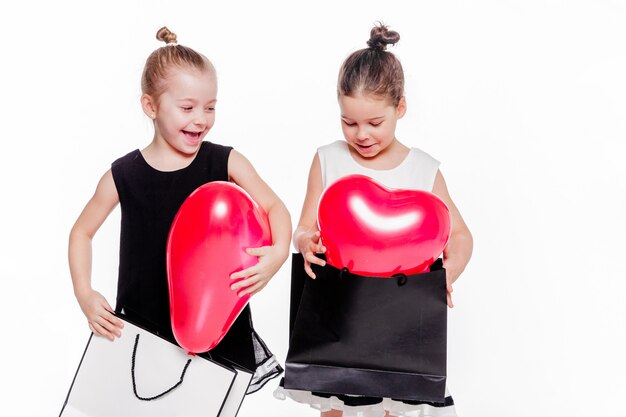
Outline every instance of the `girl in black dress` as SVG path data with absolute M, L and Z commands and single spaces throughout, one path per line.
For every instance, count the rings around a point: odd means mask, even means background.
M 290 216 L 284 204 L 260 177 L 247 159 L 232 148 L 202 140 L 214 124 L 217 87 L 215 68 L 207 58 L 192 49 L 176 43 L 176 36 L 164 27 L 157 32 L 157 39 L 168 43 L 148 56 L 143 72 L 141 104 L 144 112 L 154 123 L 154 136 L 150 144 L 142 150 L 135 150 L 116 160 L 98 183 L 96 190 L 72 228 L 69 244 L 69 260 L 75 295 L 93 333 L 113 340 L 121 335 L 123 324 L 112 311 L 174 342 L 169 313 L 169 301 L 166 271 L 166 245 L 169 229 L 181 204 L 196 188 L 210 181 L 232 181 L 242 187 L 268 213 L 273 241 L 271 246 L 247 249 L 248 254 L 259 257 L 256 265 L 232 275 L 232 279 L 243 278 L 231 287 L 241 295 L 258 293 L 279 269 L 288 256 L 291 230 Z M 211 352 L 256 373 L 249 392 L 259 389 L 265 381 L 281 372 L 281 368 L 253 328 L 249 307 L 245 307 L 227 334 Z M 96 232 L 118 203 L 121 207 L 120 259 L 116 306 L 114 311 L 105 298 L 91 287 L 91 241 Z

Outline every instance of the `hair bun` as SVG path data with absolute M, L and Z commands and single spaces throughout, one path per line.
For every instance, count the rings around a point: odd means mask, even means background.
M 366 42 L 369 48 L 382 51 L 385 51 L 388 44 L 395 45 L 399 41 L 400 37 L 399 33 L 388 29 L 386 25 L 380 23 L 373 27 L 370 33 L 370 39 Z
M 168 28 L 164 26 L 157 31 L 156 38 L 159 40 L 164 42 L 168 44 L 176 44 L 177 42 L 177 37 L 175 33 L 171 32 Z

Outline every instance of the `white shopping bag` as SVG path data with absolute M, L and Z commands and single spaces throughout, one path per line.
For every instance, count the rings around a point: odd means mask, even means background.
M 124 320 L 125 324 L 121 337 L 112 342 L 105 338 L 91 335 L 61 413 L 61 417 L 179 417 L 235 417 L 252 375 L 201 357 L 189 355 L 185 350 L 168 341 Z
M 254 373 L 251 372 L 231 363 L 225 363 L 226 366 L 230 366 L 237 374 L 235 378 L 219 416 L 220 417 L 236 417 L 253 377 Z

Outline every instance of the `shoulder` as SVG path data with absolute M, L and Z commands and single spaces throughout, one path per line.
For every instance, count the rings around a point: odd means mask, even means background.
M 119 167 L 131 163 L 137 159 L 140 155 L 140 153 L 139 149 L 136 149 L 119 158 L 114 161 L 111 165 L 113 167 Z
M 228 177 L 235 180 L 237 179 L 255 172 L 255 170 L 251 162 L 242 154 L 236 150 L 231 148 L 228 157 L 227 165 Z
M 212 181 L 217 180 L 221 180 L 225 181 L 229 179 L 229 171 L 232 161 L 232 156 L 235 152 L 231 146 L 227 146 L 207 141 L 203 141 L 196 159 L 201 163 L 196 164 L 196 165 L 207 171 L 208 178 Z
M 207 141 L 203 141 L 198 155 L 198 159 L 203 160 L 205 164 L 209 164 L 219 171 L 223 169 L 227 169 L 227 167 L 230 163 L 231 157 L 235 152 L 231 146 L 227 146 Z
M 345 141 L 341 140 L 338 140 L 322 146 L 321 146 L 317 149 L 317 153 L 322 155 L 330 153 L 340 152 L 343 150 L 347 149 L 346 145 L 347 145 Z
M 411 161 L 413 166 L 422 170 L 426 169 L 429 171 L 437 171 L 440 165 L 440 161 L 428 153 L 419 148 L 412 147 L 410 150 L 410 155 Z
M 400 171 L 402 172 L 404 177 L 411 178 L 411 188 L 427 190 L 432 191 L 440 165 L 439 161 L 428 153 L 418 148 L 412 147 L 408 156 Z
M 345 140 L 338 140 L 318 148 L 316 155 L 318 159 L 316 167 L 312 166 L 316 171 L 320 171 L 323 187 L 340 177 L 354 172 L 355 164 L 350 154 L 349 146 Z M 314 164 L 317 162 L 314 159 Z
M 135 149 L 127 154 L 115 160 L 111 165 L 111 173 L 114 179 L 118 178 L 122 176 L 131 169 L 131 168 L 137 161 L 141 156 L 139 149 Z
M 412 156 L 414 157 L 424 161 L 428 161 L 435 164 L 439 165 L 440 163 L 441 162 L 430 154 L 419 148 L 413 147 L 409 149 L 411 149 Z
M 215 143 L 208 141 L 203 141 L 201 145 L 201 151 L 214 154 L 223 155 L 229 155 L 233 148 L 232 146 L 228 146 Z
M 350 153 L 347 142 L 343 140 L 338 140 L 331 143 L 322 146 L 318 148 L 316 154 L 319 158 L 322 165 L 331 164 L 329 165 L 344 164 L 346 160 L 350 157 Z
M 233 155 L 237 153 L 231 146 L 227 146 L 207 141 L 202 142 L 198 157 L 202 160 L 204 164 L 210 166 L 213 173 L 219 176 L 224 176 L 228 177 L 228 172 L 232 163 Z
M 104 173 L 99 182 L 96 188 L 95 197 L 101 201 L 110 201 L 117 204 L 118 198 L 117 188 L 113 174 L 113 170 L 109 169 Z

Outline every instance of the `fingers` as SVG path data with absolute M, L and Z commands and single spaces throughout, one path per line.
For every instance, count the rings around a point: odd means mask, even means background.
M 122 329 L 124 326 L 124 322 L 117 317 L 115 315 L 111 314 L 111 318 L 109 321 L 117 328 Z
M 256 282 L 252 280 L 252 276 L 248 278 L 239 280 L 230 286 L 231 290 L 238 290 L 238 289 L 246 287 Z
M 316 231 L 311 237 L 311 239 L 314 243 L 318 244 L 321 244 L 320 241 L 321 234 L 320 231 Z
M 450 293 L 447 293 L 447 304 L 449 308 L 453 308 L 454 306 L 453 302 L 452 301 L 452 297 Z
M 230 279 L 236 279 L 245 278 L 259 273 L 258 264 L 243 270 L 231 274 Z M 264 247 L 252 248 L 247 248 L 246 253 L 252 256 L 260 257 L 268 254 L 272 248 L 271 246 L 262 246 Z
M 97 323 L 90 323 L 90 326 L 93 330 L 96 335 L 103 337 L 105 337 L 112 341 L 114 340 L 114 336 L 100 325 Z
M 313 243 L 311 250 L 312 252 L 325 253 L 326 249 L 322 242 L 320 238 L 321 234 L 318 230 L 317 232 L 316 232 L 312 235 L 311 239 L 311 243 Z
M 314 251 L 308 251 L 303 255 L 304 259 L 304 268 L 307 275 L 315 280 L 316 276 L 311 267 L 311 264 L 315 264 L 323 267 L 327 264 L 323 259 L 319 258 L 315 255 Z M 325 251 L 325 246 L 324 248 L 321 244 L 317 246 L 321 251 Z
M 316 276 L 312 270 L 311 265 L 309 261 L 305 259 L 304 265 L 304 269 L 308 276 L 312 278 L 312 279 L 316 279 Z
M 104 327 L 100 324 L 96 322 L 91 322 L 93 323 L 89 323 L 89 327 L 96 335 L 108 338 L 109 340 L 113 341 L 115 338 L 114 334 L 110 332 Z
M 124 322 L 114 315 L 113 310 L 107 301 L 104 298 L 103 305 L 106 311 L 104 312 L 103 317 L 110 323 L 114 326 L 120 329 L 124 327 Z
M 116 337 L 120 337 L 121 333 L 120 329 L 123 328 L 123 322 L 118 318 L 109 310 L 105 307 L 110 307 L 105 300 L 100 306 L 95 314 L 89 316 L 88 320 L 93 332 L 97 334 L 108 338 L 112 340 Z
M 311 264 L 315 264 L 323 267 L 326 263 L 323 259 L 319 258 L 312 252 L 308 252 L 304 254 L 304 256 L 305 260 Z
M 310 251 L 315 252 L 323 252 L 327 251 L 321 242 L 321 233 L 318 231 L 315 232 L 305 232 L 300 234 L 295 245 L 298 252 L 303 253 Z
M 242 297 L 246 295 L 250 295 L 251 296 L 257 293 L 261 290 L 267 285 L 268 281 L 269 280 L 263 280 L 259 279 L 257 282 L 247 287 L 241 291 L 239 291 L 237 295 L 240 297 Z
M 121 336 L 121 330 L 124 326 L 124 322 L 114 315 L 113 310 L 108 302 L 101 294 L 96 291 L 91 290 L 83 294 L 79 299 L 79 303 L 87 319 L 89 328 L 95 335 L 105 337 L 111 340 Z
M 256 293 L 265 287 L 269 281 L 269 278 L 264 278 L 261 274 L 257 274 L 231 285 L 231 289 L 235 291 L 242 289 L 236 293 L 240 297 L 244 296 L 247 294 L 252 295 Z
M 114 340 L 114 336 L 110 333 L 105 330 L 100 326 L 94 323 L 88 322 L 89 329 L 97 336 L 100 337 L 105 337 L 110 340 L 112 341 Z
M 264 278 L 264 275 L 259 274 L 255 274 L 251 276 L 249 276 L 245 279 L 238 281 L 230 286 L 231 290 L 236 290 L 249 287 L 255 284 L 260 281 L 267 282 L 269 281 L 269 278 Z
M 121 335 L 120 327 L 119 327 L 111 320 L 116 319 L 111 313 L 107 312 L 107 316 L 99 316 L 91 323 L 95 326 L 100 326 L 101 329 L 104 329 L 104 331 L 112 336 L 120 337 Z M 98 327 L 95 328 L 99 329 Z
M 234 273 L 230 275 L 230 278 L 234 280 L 237 279 L 245 278 L 253 275 L 257 273 L 258 272 L 257 267 L 257 265 L 251 267 Z

